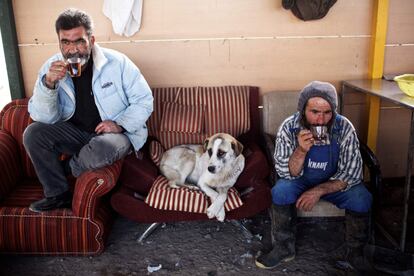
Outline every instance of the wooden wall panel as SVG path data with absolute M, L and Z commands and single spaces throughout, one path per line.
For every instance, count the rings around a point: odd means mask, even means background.
M 390 0 L 389 5 L 389 16 L 386 51 L 385 50 L 384 71 L 385 74 L 393 74 L 414 73 L 414 30 L 413 32 L 414 24 L 414 18 L 413 14 L 414 10 L 414 1 L 410 0 Z
M 410 73 L 414 74 L 414 42 L 412 46 L 404 46 L 386 47 L 385 55 L 384 68 L 384 74 L 397 74 Z M 414 29 L 414 23 L 413 26 Z
M 59 46 L 51 44 L 53 45 L 35 46 L 20 47 L 20 56 L 22 65 L 23 77 L 25 85 L 26 95 L 31 96 L 38 73 L 40 68 L 49 57 L 57 52 Z
M 65 7 L 76 6 L 90 13 L 94 19 L 96 40 L 103 46 L 120 50 L 126 54 L 139 66 L 151 85 L 159 86 L 172 85 L 197 85 L 248 84 L 260 86 L 262 93 L 273 90 L 299 89 L 310 80 L 317 79 L 330 81 L 338 84 L 341 79 L 360 78 L 366 76 L 367 66 L 372 0 L 358 1 L 359 0 L 338 1 L 331 9 L 325 19 L 306 22 L 297 19 L 291 12 L 282 8 L 281 1 L 267 0 L 229 0 L 225 1 L 205 0 L 145 0 L 141 30 L 131 38 L 122 37 L 113 33 L 111 23 L 101 12 L 103 0 L 87 1 L 13 0 L 26 89 L 26 95 L 30 96 L 38 68 L 54 48 L 58 51 L 57 38 L 53 27 L 55 18 Z
M 371 31 L 371 9 L 373 0 L 356 0 L 338 1 L 331 9 L 325 18 L 321 20 L 304 22 L 296 18 L 290 10 L 285 10 L 281 5 L 281 0 L 227 0 L 223 1 L 211 0 L 144 0 L 144 6 L 141 31 L 129 38 L 119 36 L 113 33 L 110 21 L 102 13 L 103 0 L 92 0 L 88 1 L 78 0 L 57 1 L 47 0 L 13 0 L 19 43 L 34 43 L 36 38 L 38 43 L 51 43 L 56 41 L 54 26 L 54 21 L 59 13 L 66 7 L 72 6 L 81 8 L 91 14 L 95 22 L 95 35 L 99 41 L 112 41 L 136 39 L 219 38 L 237 37 L 286 36 L 297 36 L 303 35 L 310 36 L 331 35 L 335 36 L 346 35 L 369 35 Z
M 359 78 L 365 74 L 367 65 L 367 57 L 364 53 L 369 46 L 369 39 L 344 39 L 339 41 L 334 39 L 319 40 L 307 39 L 294 39 L 292 40 L 240 40 L 172 42 L 166 43 L 113 43 L 100 45 L 118 50 L 128 55 L 137 64 L 151 86 L 198 85 L 215 85 L 236 84 L 259 85 L 263 93 L 276 90 L 300 89 L 312 79 L 330 81 L 337 85 L 341 79 Z M 37 71 L 48 56 L 57 51 L 58 46 L 54 44 L 45 46 L 33 46 L 21 47 L 22 63 L 31 66 L 23 66 L 24 78 L 28 88 L 25 94 L 30 95 L 36 78 Z
M 111 22 L 103 15 L 102 10 L 103 0 L 93 0 L 89 1 L 81 0 L 67 0 L 69 1 L 59 0 L 55 1 L 49 0 L 32 0 L 28 1 L 24 0 L 13 0 L 13 7 L 15 16 L 17 36 L 18 38 L 19 44 L 48 44 L 57 42 L 57 37 L 54 25 L 57 17 L 65 8 L 72 7 L 76 7 L 86 11 L 92 16 L 95 22 L 95 30 L 96 34 L 99 34 L 99 40 L 107 39 L 111 30 Z
M 103 0 L 29 0 L 13 0 L 17 32 L 27 97 L 31 95 L 38 69 L 49 56 L 58 51 L 57 38 L 54 28 L 54 22 L 58 14 L 65 8 L 71 6 L 83 9 L 92 15 L 95 22 L 96 41 L 105 47 L 116 49 L 128 55 L 139 67 L 151 86 L 248 84 L 259 86 L 261 92 L 289 90 L 298 90 L 311 80 L 317 79 L 333 82 L 339 89 L 341 80 L 367 78 L 372 16 L 373 0 L 355 0 L 337 1 L 324 19 L 306 22 L 298 19 L 289 11 L 283 9 L 279 0 L 144 0 L 144 6 L 141 31 L 129 38 L 113 34 L 111 22 L 102 13 Z M 390 0 L 389 29 L 388 33 L 384 73 L 414 73 L 413 46 L 414 42 L 413 21 L 414 0 Z M 391 147 L 388 141 L 390 131 L 399 131 L 404 125 L 397 127 L 388 118 L 392 118 L 391 111 L 382 111 L 381 116 L 388 119 L 381 120 L 379 138 L 379 158 L 385 160 L 389 153 L 385 150 Z M 392 173 L 398 163 L 405 161 L 404 147 L 396 147 L 392 154 L 396 157 L 383 165 L 385 172 Z M 365 108 L 364 103 L 352 103 L 349 107 L 352 112 L 359 110 L 360 114 L 350 115 L 360 129 L 366 120 L 363 113 Z M 406 133 L 401 130 L 401 137 Z
M 414 44 L 414 30 L 413 32 L 414 24 L 414 0 L 389 0 L 389 15 L 387 37 L 387 44 L 402 44 L 407 43 Z

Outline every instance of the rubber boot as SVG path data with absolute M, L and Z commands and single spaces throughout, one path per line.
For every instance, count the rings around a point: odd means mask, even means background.
M 373 267 L 365 255 L 364 252 L 365 245 L 368 243 L 369 233 L 369 213 L 362 213 L 354 212 L 347 210 L 345 217 L 345 226 L 346 232 L 345 236 L 347 249 L 345 259 L 344 261 L 348 262 L 351 269 L 352 269 L 361 275 L 374 275 L 375 271 Z
M 255 262 L 257 267 L 265 269 L 272 269 L 284 262 L 292 261 L 295 257 L 296 226 L 296 210 L 294 204 L 286 205 L 277 205 L 273 204 L 270 209 L 271 225 L 272 250 L 271 251 L 256 258 Z

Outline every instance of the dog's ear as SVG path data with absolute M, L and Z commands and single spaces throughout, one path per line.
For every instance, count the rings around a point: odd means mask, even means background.
M 240 155 L 243 151 L 244 146 L 238 141 L 237 140 L 231 143 L 231 145 L 233 150 L 235 151 L 236 155 L 236 156 Z
M 204 141 L 203 146 L 203 150 L 204 152 L 207 151 L 208 146 L 209 142 L 209 138 L 206 138 Z

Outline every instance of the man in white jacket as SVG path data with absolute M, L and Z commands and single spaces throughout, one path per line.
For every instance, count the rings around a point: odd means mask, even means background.
M 71 195 L 66 177 L 67 172 L 77 177 L 85 171 L 107 166 L 124 157 L 133 150 L 138 151 L 144 144 L 148 135 L 145 123 L 153 110 L 153 97 L 149 86 L 137 67 L 124 55 L 116 51 L 99 47 L 92 33 L 92 19 L 85 12 L 75 9 L 68 9 L 59 15 L 55 24 L 61 52 L 51 57 L 41 68 L 29 104 L 29 114 L 35 122 L 28 126 L 24 133 L 23 142 L 27 152 L 32 161 L 39 179 L 43 186 L 45 198 L 30 204 L 30 210 L 38 212 L 71 206 Z M 67 59 L 78 57 L 81 61 L 81 76 L 69 76 Z M 59 158 L 63 154 L 71 155 L 70 159 L 62 162 Z

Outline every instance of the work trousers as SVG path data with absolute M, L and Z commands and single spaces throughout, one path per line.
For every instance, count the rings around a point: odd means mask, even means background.
M 25 149 L 32 161 L 39 180 L 43 186 L 45 197 L 53 197 L 61 194 L 69 190 L 69 187 L 62 162 L 60 158 L 63 154 L 70 155 L 69 165 L 72 173 L 75 177 L 80 176 L 83 172 L 107 166 L 124 157 L 130 152 L 131 144 L 127 136 L 121 133 L 105 133 L 99 135 L 81 130 L 69 122 L 58 122 L 54 124 L 47 124 L 38 122 L 34 122 L 27 127 L 23 135 L 23 142 Z
M 345 191 L 340 191 L 324 195 L 320 198 L 335 204 L 338 208 L 356 212 L 363 213 L 369 212 L 372 204 L 372 196 L 363 183 L 356 185 Z M 301 194 L 320 183 L 312 183 L 304 177 L 299 177 L 301 178 L 291 180 L 283 179 L 278 180 L 272 190 L 272 199 L 274 204 L 281 205 L 294 204 L 300 196 Z

